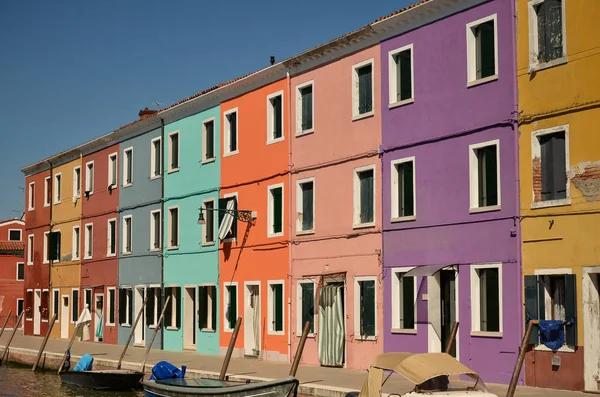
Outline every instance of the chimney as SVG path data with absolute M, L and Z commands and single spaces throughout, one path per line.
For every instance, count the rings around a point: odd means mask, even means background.
M 157 110 L 151 110 L 146 107 L 145 109 L 141 110 L 140 111 L 138 114 L 141 120 L 145 119 L 157 113 L 159 111 Z
M 270 56 L 270 64 L 273 65 L 275 64 L 275 58 L 274 56 Z

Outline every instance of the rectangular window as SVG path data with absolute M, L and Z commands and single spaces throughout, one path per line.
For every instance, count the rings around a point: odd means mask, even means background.
M 85 190 L 88 195 L 93 193 L 94 189 L 94 162 L 90 162 L 86 164 L 86 185 Z
M 267 115 L 268 119 L 267 124 L 268 131 L 267 132 L 267 143 L 272 143 L 281 140 L 283 137 L 283 92 L 281 91 L 267 97 Z
M 116 304 L 115 306 L 116 300 L 116 290 L 114 287 L 110 287 L 107 289 L 108 295 L 108 311 L 107 309 L 108 316 L 106 320 L 106 325 L 112 326 L 115 325 L 116 309 Z
M 119 325 L 130 326 L 132 325 L 132 319 L 133 309 L 132 305 L 133 291 L 131 288 L 120 288 L 119 291 L 119 297 L 118 301 L 119 307 Z
M 161 305 L 161 291 L 159 287 L 147 287 L 147 303 L 145 311 L 146 311 L 146 325 L 150 327 L 156 327 L 160 315 Z
M 157 178 L 162 175 L 162 139 L 163 138 L 159 137 L 152 140 L 151 145 L 152 150 L 151 157 L 151 179 Z
M 315 324 L 315 311 L 314 307 L 315 301 L 315 286 L 314 282 L 310 281 L 308 282 L 300 282 L 298 285 L 298 307 L 302 309 L 298 311 L 298 319 L 297 334 L 301 334 L 307 321 L 310 322 L 310 334 L 314 334 Z
M 224 299 L 225 304 L 224 323 L 224 327 L 225 331 L 232 331 L 235 327 L 238 315 L 237 304 L 237 284 L 231 284 L 225 286 Z
M 220 199 L 218 204 L 219 206 L 218 217 L 219 231 L 223 225 L 223 220 L 227 218 L 225 218 L 225 210 L 228 209 L 237 210 L 238 205 L 237 202 L 237 194 L 235 193 L 227 197 Z M 237 221 L 235 218 L 231 221 L 231 225 L 229 231 L 222 240 L 229 240 L 237 238 Z
M 312 81 L 311 81 L 297 87 L 297 91 L 296 98 L 297 96 L 296 113 L 296 125 L 297 123 L 296 132 L 298 134 L 307 133 L 313 131 L 314 127 L 313 121 L 314 119 L 314 109 L 313 94 L 314 86 Z
M 54 317 L 55 316 L 57 320 L 59 319 L 60 305 L 60 290 L 58 289 L 53 289 L 53 306 L 52 304 L 53 312 L 52 311 Z
M 269 282 L 269 333 L 283 333 L 284 315 L 284 305 L 283 282 Z
M 392 161 L 392 220 L 410 220 L 415 219 L 416 212 L 415 171 L 415 157 L 408 158 Z
M 359 339 L 363 339 L 374 338 L 376 335 L 376 318 L 375 314 L 376 310 L 376 303 L 375 278 L 366 278 L 360 277 L 362 278 L 356 278 L 355 289 L 355 311 L 355 334 L 360 335 Z
M 15 265 L 17 266 L 16 279 L 18 281 L 23 281 L 24 279 L 24 264 L 23 262 L 19 262 Z
M 298 181 L 297 210 L 298 215 L 297 220 L 297 232 L 312 232 L 314 229 L 314 219 L 315 203 L 314 180 L 312 177 L 311 179 Z
M 80 257 L 80 227 L 78 226 L 74 226 L 73 228 L 72 243 L 72 259 L 77 261 Z
M 202 161 L 204 162 L 211 161 L 215 159 L 215 149 L 214 122 L 214 118 L 203 123 L 203 156 Z
M 43 257 L 43 263 L 45 264 L 49 262 L 49 233 L 51 232 L 45 232 L 44 234 L 44 238 Z
M 374 222 L 374 209 L 375 195 L 374 166 L 369 166 L 355 170 L 354 193 L 354 226 L 363 225 L 371 226 Z
M 85 227 L 85 241 L 84 246 L 85 248 L 84 259 L 91 259 L 93 254 L 93 224 L 86 224 Z
M 168 155 L 169 159 L 169 172 L 178 171 L 180 166 L 179 157 L 180 150 L 179 145 L 179 135 L 178 131 L 173 133 L 169 134 L 169 151 Z
M 113 188 L 117 186 L 117 153 L 113 153 L 108 156 L 108 186 Z
M 73 288 L 72 292 L 71 313 L 71 321 L 74 323 L 78 320 L 79 316 L 79 290 Z
M 402 48 L 389 52 L 389 101 L 390 105 L 395 104 L 402 104 L 412 102 L 413 98 L 414 74 L 413 76 L 413 45 L 411 44 Z
M 22 299 L 18 298 L 17 301 L 17 314 L 16 312 L 17 317 L 20 316 L 24 309 L 24 299 Z
M 566 164 L 565 153 L 565 132 L 557 132 L 557 133 L 541 135 L 539 138 L 539 143 L 541 150 L 541 201 L 565 199 L 567 195 Z
M 161 224 L 162 226 L 161 217 L 161 210 L 156 210 L 151 212 L 151 225 L 150 236 L 151 240 L 150 245 L 151 250 L 161 250 Z
M 225 114 L 225 140 L 224 155 L 233 154 L 238 153 L 238 131 L 237 108 Z
M 352 114 L 354 118 L 360 118 L 361 116 L 370 114 L 373 110 L 373 60 L 369 60 L 353 66 L 353 112 Z
M 123 187 L 130 186 L 133 182 L 133 148 L 129 148 L 124 150 L 124 154 L 123 177 Z
M 50 177 L 46 177 L 44 181 L 44 205 L 45 207 L 50 206 L 51 202 L 52 192 L 51 179 Z
M 35 201 L 35 184 L 34 182 L 30 182 L 28 186 L 28 210 L 32 210 L 34 209 Z
M 107 229 L 108 227 L 107 234 L 107 256 L 112 256 L 116 255 L 116 246 L 117 242 L 116 229 L 116 219 L 109 219 L 108 222 Z
M 531 59 L 530 63 L 534 65 L 550 62 L 561 58 L 566 55 L 565 46 L 565 29 L 563 15 L 563 0 L 534 0 L 529 2 L 529 9 L 530 27 L 532 31 L 530 33 L 530 45 Z
M 27 248 L 27 264 L 29 265 L 33 265 L 34 257 L 34 235 L 28 235 Z
M 84 292 L 84 308 L 86 304 L 87 306 L 90 310 L 92 310 L 92 306 L 91 301 L 92 303 L 92 290 L 90 289 L 85 289 Z
M 214 211 L 213 211 L 215 204 L 214 200 L 207 201 L 203 201 L 203 205 L 207 210 L 204 211 L 205 222 L 203 226 L 203 244 L 213 244 L 215 241 L 215 232 Z
M 55 204 L 60 203 L 62 196 L 62 174 L 59 173 L 54 176 L 54 202 Z
M 81 197 L 81 167 L 78 166 L 73 169 L 73 197 L 77 197 L 77 198 Z
M 284 215 L 283 200 L 283 184 L 272 186 L 268 186 L 268 205 L 269 209 L 268 218 L 269 225 L 268 234 L 270 237 L 283 235 L 283 219 Z
M 470 170 L 471 210 L 479 208 L 495 207 L 500 205 L 500 171 L 499 140 L 495 140 L 469 146 L 470 152 Z
M 170 301 L 165 310 L 164 319 L 164 326 L 168 328 L 180 328 L 181 324 L 181 287 L 165 287 L 165 296 L 171 296 Z
M 216 331 L 216 313 L 217 307 L 216 296 L 216 286 L 212 285 L 199 287 L 199 328 L 203 331 Z
M 408 270 L 404 271 L 394 271 L 392 281 L 392 292 L 393 296 L 392 307 L 392 331 L 397 330 L 401 331 L 406 330 L 416 330 L 416 278 L 411 276 L 404 276 Z
M 122 250 L 124 254 L 128 254 L 132 253 L 132 216 L 130 215 L 123 218 L 123 233 Z
M 22 231 L 18 229 L 12 229 L 10 230 L 9 231 L 9 241 L 21 241 L 22 239 Z
M 483 82 L 497 78 L 498 73 L 497 68 L 498 55 L 497 44 L 497 33 L 496 14 L 495 14 L 467 24 L 467 46 L 468 80 L 469 83 L 478 82 Z
M 168 221 L 169 227 L 169 237 L 168 235 L 169 241 L 168 248 L 178 248 L 179 244 L 179 228 L 178 211 L 178 207 L 169 208 L 169 217 Z
M 499 268 L 482 268 L 477 270 L 476 269 L 479 280 L 479 287 L 480 331 L 491 332 L 500 332 L 500 318 L 501 314 L 500 309 L 499 271 Z

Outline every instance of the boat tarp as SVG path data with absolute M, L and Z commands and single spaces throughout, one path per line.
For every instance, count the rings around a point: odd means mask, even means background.
M 427 353 L 417 354 L 399 352 L 395 353 L 384 353 L 375 357 L 370 366 L 367 378 L 358 397 L 379 397 L 381 392 L 384 371 L 393 371 L 403 376 L 417 386 L 429 380 L 439 376 L 452 375 L 466 375 L 477 381 L 479 378 L 478 374 L 448 354 L 444 353 Z
M 85 355 L 81 357 L 81 358 L 76 365 L 73 370 L 76 371 L 88 371 L 92 370 L 93 363 L 94 359 L 90 354 L 85 354 Z

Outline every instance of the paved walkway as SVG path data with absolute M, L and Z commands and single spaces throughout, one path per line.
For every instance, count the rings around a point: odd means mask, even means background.
M 322 397 L 343 397 L 347 391 L 359 391 L 366 377 L 366 371 L 358 370 L 301 365 L 298 370 L 297 377 L 301 383 L 300 394 Z M 204 355 L 193 352 L 174 352 L 159 350 L 152 350 L 148 359 L 146 372 L 158 361 L 165 360 L 178 366 L 186 365 L 189 374 L 208 376 L 218 376 L 224 357 Z M 233 358 L 230 363 L 228 373 L 231 379 L 272 379 L 288 376 L 290 364 L 265 361 L 255 359 Z M 122 351 L 122 346 L 85 342 L 75 342 L 71 350 L 73 365 L 82 354 L 89 353 L 94 356 L 94 365 L 115 367 Z M 33 362 L 42 341 L 42 337 L 25 336 L 19 330 L 11 344 L 9 361 Z M 579 392 L 572 392 L 526 387 L 519 387 L 514 395 L 521 397 L 535 397 L 539 396 L 550 397 L 581 397 L 590 395 Z M 68 341 L 64 340 L 50 339 L 47 344 L 44 358 L 46 363 L 54 362 L 56 367 L 68 345 Z M 125 356 L 122 369 L 139 369 L 146 349 L 131 346 Z M 412 388 L 410 383 L 398 375 L 394 375 L 386 384 L 384 392 L 405 393 Z M 505 397 L 507 386 L 488 384 L 490 391 L 501 397 Z M 0 340 L 0 355 L 8 341 L 11 332 L 5 331 Z

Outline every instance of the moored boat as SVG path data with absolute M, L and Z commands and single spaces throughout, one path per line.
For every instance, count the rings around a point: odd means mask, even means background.
M 137 389 L 141 388 L 141 381 L 145 373 L 139 371 L 119 370 L 94 370 L 92 371 L 69 371 L 60 373 L 61 381 L 66 384 L 97 390 L 118 391 Z

